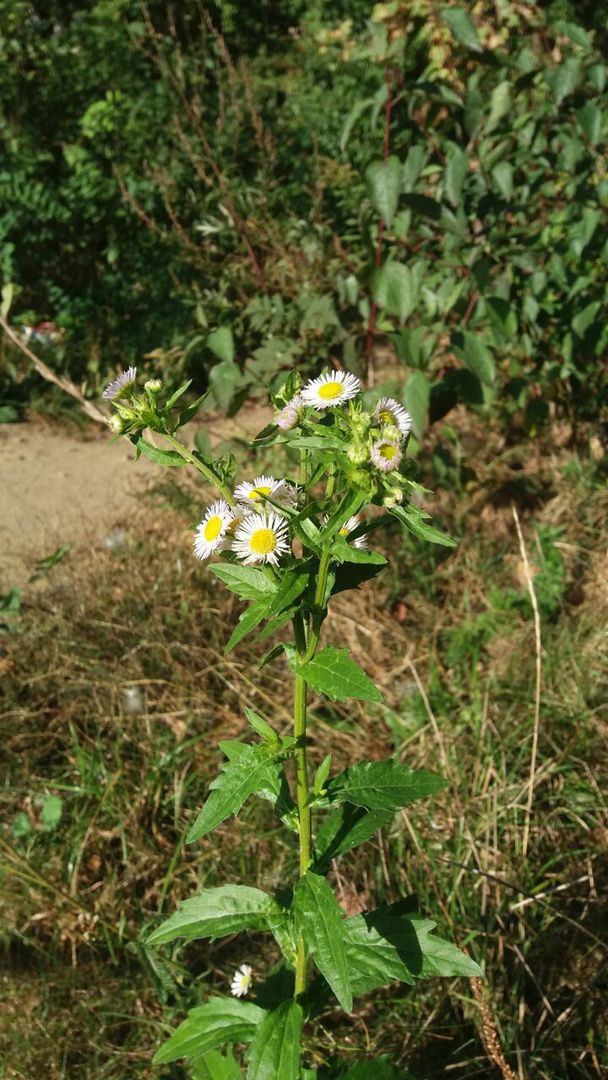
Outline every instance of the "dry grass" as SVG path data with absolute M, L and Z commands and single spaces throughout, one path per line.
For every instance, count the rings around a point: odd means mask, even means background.
M 459 980 L 422 982 L 414 992 L 395 985 L 360 1002 L 352 1019 L 330 1008 L 308 1029 L 308 1059 L 331 1070 L 332 1061 L 386 1051 L 420 1080 L 510 1077 L 550 1080 L 600 1078 L 607 1063 L 603 1000 L 608 970 L 605 938 L 608 825 L 604 796 L 606 775 L 605 496 L 591 467 L 566 454 L 514 468 L 514 453 L 504 451 L 472 479 L 450 462 L 436 504 L 465 539 L 451 556 L 391 537 L 393 562 L 380 591 L 338 598 L 326 628 L 331 639 L 344 641 L 385 691 L 386 707 L 338 707 L 316 700 L 315 760 L 331 751 L 335 769 L 359 758 L 388 756 L 445 771 L 451 786 L 431 803 L 418 803 L 373 843 L 349 855 L 334 870 L 334 881 L 347 911 L 416 892 L 422 909 L 484 965 L 487 978 L 483 990 Z M 153 953 L 142 946 L 142 931 L 199 887 L 232 878 L 272 889 L 295 873 L 295 853 L 263 805 L 254 804 L 193 848 L 180 843 L 218 761 L 217 739 L 243 734 L 242 700 L 280 723 L 289 719 L 284 667 L 271 664 L 258 678 L 246 647 L 225 658 L 222 645 L 239 607 L 190 559 L 186 492 L 175 509 L 147 509 L 119 551 L 94 551 L 87 560 L 57 568 L 58 580 L 25 607 L 17 634 L 3 638 L 3 786 L 0 792 L 4 976 L 0 1042 L 5 1078 L 137 1078 L 160 1075 L 148 1063 L 160 1033 L 211 987 L 225 991 L 231 969 L 245 955 L 260 973 L 277 957 L 261 935 Z M 535 705 L 534 626 L 510 507 L 516 501 L 542 622 L 542 692 L 539 700 L 538 757 L 529 788 Z M 51 792 L 62 797 L 64 814 L 55 829 L 43 825 L 44 798 Z M 529 790 L 532 797 L 527 854 L 524 845 Z

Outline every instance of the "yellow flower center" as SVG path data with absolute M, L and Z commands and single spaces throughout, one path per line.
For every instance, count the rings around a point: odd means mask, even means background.
M 273 530 L 269 528 L 261 528 L 254 531 L 251 535 L 249 540 L 249 544 L 252 552 L 262 555 L 270 553 L 274 551 L 277 545 L 277 541 L 276 536 Z
M 340 396 L 343 390 L 342 383 L 338 381 L 330 381 L 319 386 L 318 393 L 319 398 L 326 400 L 332 400 Z
M 379 418 L 383 424 L 391 424 L 395 423 L 395 418 L 393 414 L 387 409 L 383 409 L 379 414 Z
M 257 500 L 262 497 L 268 497 L 271 493 L 271 487 L 267 485 L 263 485 L 252 489 L 248 494 L 248 498 L 253 501 Z
M 206 541 L 211 542 L 217 539 L 221 532 L 222 528 L 222 518 L 218 515 L 214 515 L 207 522 L 204 529 L 204 537 Z
M 390 461 L 395 457 L 396 453 L 396 447 L 390 444 L 383 444 L 379 449 L 379 453 L 385 460 Z
M 348 535 L 348 531 L 346 527 L 344 525 L 339 531 L 339 535 L 342 536 L 346 536 Z

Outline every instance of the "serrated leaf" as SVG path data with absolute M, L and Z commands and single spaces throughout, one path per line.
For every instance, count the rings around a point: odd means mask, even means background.
M 326 871 L 332 860 L 341 856 L 375 835 L 377 831 L 390 823 L 393 817 L 393 812 L 380 810 L 369 811 L 360 806 L 344 803 L 329 815 L 318 830 L 315 842 L 315 868 L 320 872 Z
M 316 965 L 335 994 L 345 1011 L 350 1012 L 352 1008 L 352 996 L 343 936 L 344 918 L 333 891 L 325 878 L 309 870 L 298 882 L 294 891 L 293 912 L 298 932 L 303 935 L 307 951 L 313 956 Z
M 482 974 L 477 964 L 451 944 L 431 935 L 436 923 L 429 920 L 394 916 L 382 910 L 347 919 L 345 941 L 354 994 L 363 994 L 397 980 L 413 986 L 416 979 L 436 975 L 447 977 L 459 976 L 478 977 Z
M 424 770 L 416 770 L 392 760 L 372 762 L 362 762 L 349 767 L 341 774 L 330 781 L 327 787 L 327 797 L 330 802 L 348 802 L 367 809 L 393 812 L 410 804 L 420 798 L 427 797 L 446 787 L 447 781 L 438 775 Z
M 376 303 L 390 314 L 397 316 L 403 322 L 411 314 L 415 307 L 417 296 L 417 291 L 410 268 L 398 262 L 390 260 L 374 273 L 372 286 L 373 296 Z
M 208 1051 L 223 1045 L 251 1041 L 259 1024 L 265 1016 L 264 1011 L 252 1003 L 239 1001 L 229 998 L 214 998 L 190 1011 L 186 1020 L 182 1022 L 173 1034 L 156 1052 L 153 1059 L 155 1065 L 164 1064 L 183 1058 L 193 1059 L 201 1056 Z
M 282 761 L 270 755 L 266 768 L 258 774 L 258 785 L 254 793 L 258 797 L 269 801 L 277 814 L 290 828 L 294 828 L 293 815 L 295 804 L 293 800 L 284 770 Z M 220 747 L 230 762 L 239 760 L 246 755 L 250 745 L 234 740 L 220 742 Z M 281 744 L 285 749 L 285 739 Z
M 227 655 L 245 636 L 250 633 L 267 617 L 273 597 L 270 597 L 255 601 L 239 616 L 239 620 L 232 632 L 224 650 Z
M 298 660 L 297 654 L 293 651 L 287 653 L 289 665 L 294 672 L 302 675 L 312 690 L 325 694 L 333 700 L 343 700 L 354 699 L 368 701 L 382 701 L 382 694 L 366 674 L 350 656 L 347 649 L 338 649 L 332 646 L 328 646 L 305 664 Z
M 424 371 L 418 370 L 411 373 L 406 382 L 403 389 L 404 403 L 412 418 L 412 429 L 417 439 L 421 440 L 428 425 L 428 411 L 431 387 L 428 377 Z
M 468 13 L 464 8 L 443 8 L 440 12 L 441 17 L 451 31 L 457 41 L 473 51 L 478 52 L 482 52 L 482 47 L 475 27 Z
M 373 161 L 366 170 L 365 177 L 371 202 L 374 208 L 390 229 L 397 209 L 402 180 L 402 166 L 397 156 L 390 156 L 387 161 Z
M 303 1021 L 303 1009 L 295 1000 L 284 1002 L 276 1009 L 266 1013 L 258 1028 L 248 1054 L 249 1063 L 246 1080 L 298 1080 L 300 1071 L 301 1037 Z
M 212 940 L 245 930 L 267 930 L 270 917 L 280 917 L 281 910 L 275 900 L 259 889 L 240 885 L 225 885 L 205 890 L 201 895 L 189 898 L 181 903 L 178 910 L 148 937 L 146 945 L 156 945 L 180 938 L 191 940 L 208 938 Z
M 269 577 L 263 569 L 236 564 L 226 563 L 214 563 L 209 566 L 209 570 L 222 580 L 227 587 L 242 599 L 248 599 L 259 600 L 274 595 L 277 591 L 277 582 Z
M 234 359 L 235 354 L 233 333 L 230 327 L 221 327 L 210 333 L 207 339 L 206 345 L 220 361 L 231 363 Z
M 345 562 L 363 565 L 374 565 L 380 567 L 386 565 L 387 561 L 385 557 L 380 553 L 361 548 L 357 548 L 344 537 L 338 536 L 334 538 L 331 549 L 332 558 L 341 563 Z
M 130 440 L 138 452 L 144 455 L 157 464 L 166 466 L 183 467 L 188 464 L 183 457 L 175 451 L 167 451 L 158 449 L 151 444 L 141 435 L 130 435 Z
M 237 760 L 224 762 L 218 777 L 211 783 L 209 796 L 186 838 L 186 843 L 192 843 L 204 836 L 227 818 L 237 813 L 248 797 L 262 787 L 268 764 L 276 759 L 265 746 L 256 745 L 247 747 L 247 752 L 243 753 Z
M 448 547 L 456 547 L 456 541 L 449 535 L 429 524 L 427 520 L 429 514 L 414 505 L 410 504 L 404 507 L 392 507 L 389 512 L 394 516 L 418 539 Z
M 464 331 L 453 336 L 453 351 L 465 364 L 468 369 L 483 383 L 488 386 L 493 386 L 496 375 L 494 359 L 491 351 L 478 335 L 469 331 Z

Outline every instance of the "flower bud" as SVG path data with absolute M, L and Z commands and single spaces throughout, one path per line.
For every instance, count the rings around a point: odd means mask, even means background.
M 158 378 L 154 378 L 149 380 L 145 383 L 144 388 L 150 396 L 155 396 L 161 391 L 162 387 L 162 380 Z
M 395 487 L 390 494 L 385 495 L 382 501 L 383 505 L 388 509 L 400 505 L 403 501 L 403 492 Z
M 123 433 L 125 429 L 125 424 L 122 418 L 118 414 L 114 414 L 107 419 L 108 426 L 115 435 L 119 435 Z
M 356 465 L 361 465 L 367 460 L 368 454 L 366 446 L 358 441 L 349 446 L 347 453 L 348 460 Z

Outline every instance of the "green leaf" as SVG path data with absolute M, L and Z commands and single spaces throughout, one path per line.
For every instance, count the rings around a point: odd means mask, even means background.
M 250 1049 L 247 1076 L 248 1080 L 298 1080 L 299 1074 L 303 1017 L 302 1008 L 295 1000 L 284 1002 L 276 1009 L 266 1013 L 258 1028 Z
M 570 57 L 554 69 L 546 74 L 546 80 L 552 92 L 555 103 L 559 106 L 565 98 L 575 91 L 581 79 L 583 70 L 581 62 L 578 58 Z
M 352 1009 L 352 998 L 347 961 L 344 946 L 344 918 L 333 891 L 324 877 L 309 870 L 298 882 L 294 891 L 293 912 L 298 932 L 303 935 L 307 951 L 312 954 L 316 965 L 337 997 L 342 1007 L 349 1013 Z
M 302 675 L 312 690 L 325 694 L 333 700 L 347 700 L 351 698 L 366 701 L 382 701 L 382 695 L 368 676 L 350 656 L 347 649 L 338 649 L 332 646 L 327 646 L 311 660 L 305 663 L 300 662 L 293 650 L 287 653 L 289 665 L 294 672 Z
M 463 185 L 468 171 L 468 156 L 457 144 L 449 143 L 447 151 L 447 162 L 444 174 L 444 187 L 446 196 L 453 205 L 458 205 L 461 199 Z
M 192 1080 L 242 1080 L 242 1072 L 231 1051 L 224 1056 L 215 1049 L 205 1054 L 193 1064 Z
M 217 1047 L 238 1042 L 249 1042 L 253 1037 L 257 1027 L 265 1015 L 264 1011 L 254 1004 L 229 998 L 214 998 L 190 1011 L 186 1020 L 182 1022 L 173 1034 L 156 1052 L 153 1059 L 153 1065 L 165 1064 L 183 1058 L 196 1058 Z
M 417 539 L 438 544 L 449 547 L 455 547 L 457 542 L 447 534 L 431 525 L 427 521 L 429 515 L 419 508 L 410 504 L 404 507 L 392 507 L 389 512 L 399 520 Z
M 382 566 L 386 565 L 387 560 L 381 553 L 355 547 L 346 537 L 338 536 L 334 538 L 331 549 L 332 558 L 341 563 L 347 562 L 357 564 Z
M 223 763 L 220 773 L 210 786 L 210 794 L 186 838 L 186 843 L 191 843 L 201 838 L 227 818 L 237 813 L 248 797 L 262 787 L 268 765 L 277 759 L 264 745 L 247 746 L 246 751 L 236 760 Z
M 346 949 L 354 994 L 363 994 L 397 980 L 413 986 L 416 979 L 435 975 L 447 977 L 461 976 L 478 977 L 482 974 L 477 964 L 452 945 L 430 935 L 436 924 L 429 920 L 399 917 L 390 913 L 390 908 L 346 919 Z
M 497 84 L 492 91 L 490 102 L 490 113 L 486 127 L 486 134 L 492 132 L 499 123 L 511 110 L 511 86 L 510 82 L 505 80 Z
M 416 800 L 433 794 L 445 787 L 448 781 L 438 775 L 424 770 L 416 770 L 392 760 L 372 762 L 362 762 L 349 767 L 341 774 L 330 781 L 327 787 L 327 797 L 330 802 L 348 802 L 367 809 L 393 812 L 412 803 Z
M 63 809 L 63 801 L 58 795 L 50 795 L 45 798 L 42 806 L 40 816 L 40 820 L 45 829 L 50 831 L 55 829 L 59 824 L 61 820 Z
M 417 439 L 420 441 L 428 425 L 428 411 L 430 396 L 430 383 L 428 377 L 424 371 L 416 370 L 408 377 L 403 390 L 404 403 L 412 418 L 412 429 Z
M 158 449 L 144 439 L 141 434 L 128 436 L 138 452 L 141 453 L 157 464 L 168 466 L 184 467 L 188 464 L 185 459 L 175 451 L 167 451 Z
M 415 307 L 417 296 L 417 292 L 410 268 L 395 261 L 390 260 L 374 273 L 372 286 L 373 296 L 376 303 L 390 314 L 397 316 L 403 322 L 411 314 Z
M 174 404 L 179 400 L 188 389 L 192 383 L 192 379 L 190 379 L 178 387 L 166 402 L 163 408 L 167 410 L 171 409 Z
M 291 608 L 295 602 L 306 588 L 310 580 L 310 572 L 313 564 L 311 559 L 308 563 L 301 565 L 298 569 L 288 570 L 284 572 L 277 589 L 270 602 L 266 616 L 268 618 L 272 618 Z
M 267 930 L 269 917 L 281 915 L 281 910 L 274 899 L 256 888 L 238 885 L 226 885 L 205 890 L 202 894 L 183 901 L 178 910 L 148 937 L 146 944 L 155 945 L 172 941 L 177 938 L 191 940 L 208 938 L 212 940 L 245 930 Z
M 598 142 L 600 138 L 602 121 L 602 112 L 594 101 L 588 100 L 576 113 L 578 121 L 582 129 L 592 145 L 595 146 Z
M 419 145 L 412 145 L 408 151 L 402 172 L 402 188 L 405 193 L 412 192 L 424 165 L 427 152 L 423 146 Z
M 503 161 L 495 165 L 491 174 L 496 186 L 505 200 L 510 202 L 513 192 L 513 167 L 509 162 Z
M 492 386 L 495 380 L 496 372 L 493 355 L 488 347 L 477 334 L 469 331 L 465 331 L 453 335 L 452 341 L 454 353 L 463 361 L 468 369 L 483 383 L 488 386 Z
M 210 390 L 207 390 L 181 412 L 179 418 L 177 425 L 178 429 L 191 421 L 197 414 L 209 395 Z M 210 456 L 209 452 L 210 448 L 206 448 L 206 453 L 203 448 L 199 446 L 199 439 L 208 438 L 207 434 L 200 429 L 196 433 L 195 438 L 195 442 L 200 452 L 205 456 Z
M 326 871 L 332 860 L 341 856 L 375 835 L 377 831 L 391 823 L 394 811 L 369 811 L 360 806 L 345 803 L 333 811 L 326 819 L 318 831 L 315 842 L 315 869 L 321 872 Z
M 211 369 L 209 376 L 209 383 L 214 399 L 222 410 L 227 413 L 233 400 L 240 378 L 240 369 L 234 361 L 225 359 Z
M 233 333 L 230 327 L 221 327 L 210 333 L 206 341 L 207 346 L 218 359 L 218 360 L 229 363 L 233 363 L 235 354 Z
M 280 743 L 280 736 L 268 722 L 251 709 L 245 706 L 245 713 L 248 722 L 255 732 L 266 742 L 272 746 Z
M 402 180 L 402 167 L 398 157 L 390 156 L 387 161 L 376 161 L 371 163 L 366 170 L 365 177 L 371 202 L 374 208 L 384 221 L 387 227 L 391 226 L 397 209 Z
M 295 804 L 292 798 L 282 762 L 285 753 L 275 756 L 270 755 L 265 769 L 258 774 L 258 785 L 254 793 L 258 797 L 269 801 L 277 814 L 289 828 L 295 828 L 293 813 L 295 809 Z M 222 750 L 231 763 L 237 761 L 248 755 L 249 745 L 235 740 L 226 740 L 220 744 Z M 282 746 L 285 750 L 285 739 Z
M 249 599 L 258 600 L 272 597 L 277 591 L 277 582 L 268 576 L 263 569 L 236 564 L 226 563 L 214 563 L 209 566 L 209 570 L 221 579 L 228 588 L 242 599 Z
M 9 282 L 2 287 L 0 295 L 1 300 L 0 303 L 0 314 L 5 320 L 8 318 L 14 295 L 14 284 Z
M 482 47 L 475 27 L 468 13 L 464 8 L 441 8 L 440 15 L 458 42 L 464 45 L 471 50 L 477 52 L 483 52 Z
M 246 636 L 250 633 L 267 617 L 273 597 L 269 597 L 254 602 L 239 616 L 239 620 L 232 632 L 224 650 L 227 655 Z

